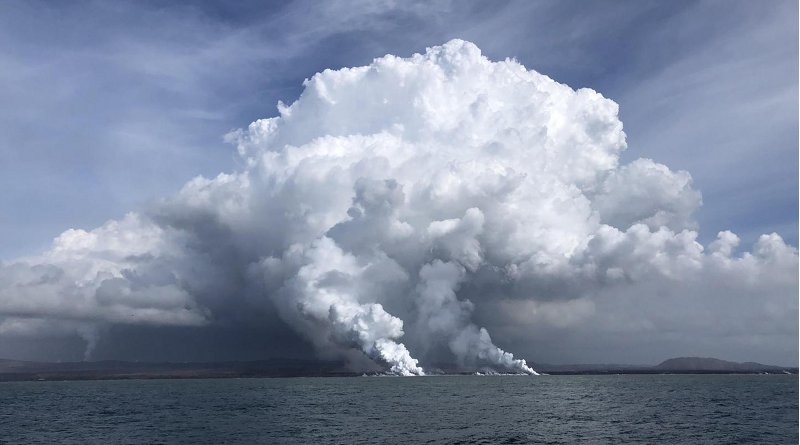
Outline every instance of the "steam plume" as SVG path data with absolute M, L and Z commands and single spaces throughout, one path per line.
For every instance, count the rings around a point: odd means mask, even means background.
M 519 308 L 530 302 L 526 313 L 499 314 L 509 320 L 521 317 L 555 323 L 572 323 L 593 315 L 592 295 L 609 288 L 637 289 L 639 282 L 667 288 L 676 276 L 685 280 L 692 296 L 710 276 L 735 282 L 771 280 L 780 299 L 796 285 L 797 252 L 775 235 L 764 235 L 751 253 L 736 256 L 737 235 L 723 231 L 708 255 L 695 239 L 693 213 L 702 202 L 688 175 L 644 158 L 619 167 L 619 155 L 627 146 L 615 103 L 588 89 L 573 90 L 512 60 L 491 62 L 472 43 L 455 40 L 405 59 L 388 55 L 364 67 L 327 70 L 307 80 L 301 97 L 290 105 L 278 104 L 279 116 L 256 121 L 226 138 L 236 145 L 243 167 L 238 172 L 189 181 L 180 192 L 143 213 L 134 213 L 90 231 L 69 229 L 44 254 L 0 265 L 0 325 L 17 327 L 46 320 L 66 320 L 94 346 L 102 325 L 201 326 L 244 319 L 248 313 L 275 313 L 316 348 L 320 356 L 344 358 L 356 369 L 377 365 L 398 375 L 422 375 L 424 364 L 448 361 L 465 367 L 488 366 L 512 372 L 535 373 L 525 362 L 495 344 L 486 328 L 473 321 L 477 305 Z

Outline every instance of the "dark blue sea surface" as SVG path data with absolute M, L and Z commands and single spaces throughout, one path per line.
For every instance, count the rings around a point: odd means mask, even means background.
M 512 444 L 535 443 L 558 444 L 592 443 L 737 444 L 741 443 L 798 444 L 798 376 L 792 375 L 621 375 L 617 376 L 463 376 L 404 378 L 377 377 L 331 378 L 93 381 L 0 383 L 0 442 L 12 444 L 329 444 Z

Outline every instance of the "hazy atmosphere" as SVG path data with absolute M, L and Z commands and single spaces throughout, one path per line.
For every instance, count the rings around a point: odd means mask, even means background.
M 160 2 L 30 2 L 0 4 L 0 175 L 0 358 L 43 360 L 136 360 L 205 361 L 304 358 L 344 361 L 351 369 L 417 375 L 444 364 L 528 372 L 535 363 L 654 363 L 679 355 L 798 366 L 798 7 L 796 2 L 690 1 L 417 2 L 252 2 L 233 10 L 220 1 L 181 6 Z

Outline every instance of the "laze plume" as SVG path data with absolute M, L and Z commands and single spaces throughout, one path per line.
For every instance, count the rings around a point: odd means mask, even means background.
M 489 366 L 503 371 L 534 373 L 525 361 L 498 347 L 487 330 L 472 321 L 477 301 L 531 301 L 543 308 L 562 302 L 584 309 L 596 289 L 646 282 L 659 283 L 680 274 L 702 282 L 705 276 L 742 282 L 797 268 L 797 252 L 774 234 L 761 236 L 752 253 L 734 256 L 738 236 L 723 231 L 707 252 L 696 240 L 693 212 L 701 205 L 701 194 L 692 187 L 691 176 L 644 158 L 619 166 L 619 156 L 627 146 L 616 103 L 589 89 L 574 90 L 511 60 L 491 62 L 470 42 L 454 40 L 406 59 L 388 55 L 362 67 L 327 70 L 305 81 L 302 96 L 290 105 L 278 104 L 279 116 L 256 121 L 226 138 L 237 146 L 242 166 L 238 172 L 191 180 L 175 195 L 140 213 L 134 213 L 90 231 L 68 229 L 41 255 L 0 264 L 0 333 L 58 329 L 83 336 L 91 347 L 107 325 L 199 326 L 236 321 L 242 312 L 275 313 L 324 357 L 346 359 L 354 369 L 382 368 L 397 375 L 422 375 L 425 363 L 454 363 L 464 367 Z

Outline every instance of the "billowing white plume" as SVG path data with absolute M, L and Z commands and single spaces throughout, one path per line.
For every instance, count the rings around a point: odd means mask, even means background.
M 358 368 L 370 361 L 397 375 L 422 375 L 421 363 L 454 363 L 465 367 L 490 366 L 513 372 L 535 373 L 524 361 L 501 349 L 474 319 L 476 308 L 521 308 L 493 315 L 520 324 L 522 318 L 562 326 L 592 317 L 598 290 L 648 283 L 668 289 L 676 276 L 685 281 L 690 296 L 709 286 L 704 277 L 750 283 L 775 277 L 777 299 L 796 288 L 797 252 L 775 235 L 764 235 L 751 254 L 733 255 L 739 238 L 724 231 L 708 255 L 696 240 L 692 215 L 702 202 L 688 175 L 643 158 L 618 167 L 619 155 L 627 146 L 615 103 L 588 89 L 573 90 L 511 60 L 489 62 L 472 43 L 455 40 L 408 58 L 384 56 L 368 66 L 321 72 L 305 82 L 305 89 L 296 103 L 278 105 L 279 116 L 259 120 L 227 136 L 236 145 L 244 167 L 238 172 L 189 181 L 178 194 L 141 214 L 132 214 L 91 231 L 67 230 L 45 254 L 0 265 L 0 328 L 50 320 L 70 322 L 86 336 L 100 331 L 86 328 L 118 324 L 203 325 L 238 319 L 240 313 L 274 311 L 324 357 L 342 357 Z

